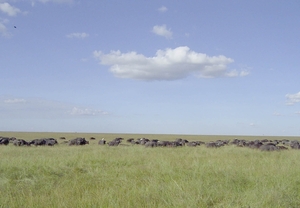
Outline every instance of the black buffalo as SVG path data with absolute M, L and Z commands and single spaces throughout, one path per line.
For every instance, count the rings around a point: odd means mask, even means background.
M 75 145 L 82 145 L 89 144 L 89 143 L 85 138 L 79 137 L 74 139 L 73 139 L 69 141 L 69 144 L 70 146 Z
M 8 145 L 10 140 L 8 137 L 0 137 L 0 145 Z
M 264 144 L 259 147 L 260 150 L 263 151 L 275 151 L 280 149 L 274 144 L 270 143 L 266 144 Z
M 124 138 L 115 138 L 115 139 L 109 142 L 108 143 L 109 146 L 117 146 L 121 143 Z
M 57 140 L 53 138 L 42 138 L 38 139 L 35 139 L 29 142 L 29 145 L 40 146 L 55 146 L 53 145 L 58 144 Z
M 157 142 L 155 141 L 149 141 L 145 143 L 145 147 L 157 147 Z
M 22 139 L 17 139 L 13 141 L 13 145 L 18 146 L 29 146 L 30 145 L 29 142 L 26 141 Z

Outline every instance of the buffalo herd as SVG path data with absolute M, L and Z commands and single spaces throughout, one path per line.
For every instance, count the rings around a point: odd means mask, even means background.
M 237 147 L 245 147 L 253 149 L 257 149 L 263 151 L 276 151 L 292 149 L 300 149 L 300 142 L 297 140 L 289 140 L 285 139 L 281 140 L 270 140 L 266 139 L 258 140 L 245 140 L 236 138 L 232 140 L 219 140 L 207 142 L 199 141 L 189 141 L 185 139 L 179 138 L 172 141 L 160 140 L 156 139 L 138 138 L 139 139 L 129 138 L 124 143 L 124 138 L 119 137 L 112 140 L 106 141 L 104 137 L 98 141 L 98 145 L 105 146 L 117 146 L 121 145 L 126 146 L 133 146 L 137 145 L 147 147 L 145 148 L 164 147 L 181 147 L 185 146 L 190 147 L 204 146 L 208 148 L 218 148 L 229 145 L 233 145 Z M 18 139 L 14 137 L 4 137 L 0 136 L 0 145 L 9 145 L 10 143 L 16 146 L 50 146 L 59 145 L 58 141 L 54 138 L 40 138 L 27 141 L 23 139 Z M 58 138 L 63 141 L 59 144 L 66 144 L 70 146 L 74 146 L 83 145 L 89 144 L 89 141 L 82 137 L 78 137 L 67 141 L 65 137 Z M 96 137 L 90 137 L 90 140 L 96 140 Z

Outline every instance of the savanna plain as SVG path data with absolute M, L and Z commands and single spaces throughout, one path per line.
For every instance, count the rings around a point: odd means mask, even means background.
M 58 140 L 60 144 L 53 146 L 26 146 L 18 147 L 11 144 L 7 145 L 0 145 L 0 207 L 20 207 L 25 208 L 54 207 L 79 208 L 86 207 L 230 207 L 273 207 L 300 207 L 300 151 L 292 149 L 270 152 L 247 148 L 228 145 L 218 148 L 208 148 L 204 145 L 193 147 L 186 146 L 173 148 L 164 147 L 148 148 L 144 146 L 127 144 L 126 139 L 143 137 L 151 139 L 170 140 L 181 138 L 191 141 L 211 141 L 236 138 L 250 140 L 267 138 L 271 140 L 280 139 L 300 140 L 296 137 L 213 136 L 181 135 L 157 135 L 82 133 L 60 133 L 0 132 L 1 136 L 21 138 L 25 140 L 47 137 L 52 137 Z M 67 140 L 79 137 L 95 137 L 97 140 L 90 140 L 90 144 L 82 146 L 69 146 L 58 139 L 65 136 Z M 123 145 L 115 147 L 97 145 L 100 139 L 112 140 L 117 137 L 124 137 Z

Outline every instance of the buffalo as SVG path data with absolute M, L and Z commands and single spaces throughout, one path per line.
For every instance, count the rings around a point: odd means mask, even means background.
M 134 138 L 130 138 L 126 140 L 126 142 L 131 143 L 134 141 Z
M 206 147 L 211 148 L 215 148 L 220 147 L 214 142 L 208 142 L 210 143 L 206 143 Z
M 58 144 L 57 140 L 53 138 L 41 138 L 39 139 L 35 139 L 29 142 L 29 145 L 33 145 L 32 144 L 35 146 L 55 146 L 53 145 Z
M 153 141 L 149 141 L 145 143 L 145 147 L 157 147 L 157 142 Z
M 89 143 L 85 138 L 79 137 L 74 139 L 73 139 L 69 141 L 69 146 L 76 145 L 82 145 L 89 144 Z
M 187 146 L 192 147 L 196 147 L 198 145 L 197 142 L 193 141 L 190 142 L 189 143 L 188 141 Z
M 275 151 L 280 149 L 274 144 L 272 143 L 266 143 L 268 144 L 264 144 L 259 147 L 260 150 L 263 151 Z
M 0 145 L 8 145 L 10 140 L 8 137 L 0 137 Z
M 99 140 L 98 144 L 101 145 L 105 145 L 106 144 L 106 140 L 103 138 L 100 140 Z
M 117 146 L 121 143 L 124 138 L 115 138 L 115 139 L 109 142 L 108 141 L 108 146 Z
M 13 141 L 13 145 L 18 146 L 30 146 L 29 142 L 26 141 L 22 139 L 17 139 Z

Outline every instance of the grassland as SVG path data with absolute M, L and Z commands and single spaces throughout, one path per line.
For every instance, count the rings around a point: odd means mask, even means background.
M 95 145 L 97 141 L 93 141 L 90 145 L 80 146 L 69 146 L 61 144 L 53 147 L 16 147 L 12 145 L 0 147 L 0 207 L 87 207 L 245 207 L 300 207 L 300 174 L 300 151 L 294 150 L 275 152 L 262 152 L 257 150 L 227 146 L 216 149 L 209 149 L 203 146 L 199 147 L 165 148 L 146 148 L 142 146 L 124 146 L 112 147 Z M 232 139 L 238 136 L 204 136 L 182 135 L 142 135 L 96 134 L 44 133 L 0 132 L 1 136 L 13 136 L 27 140 L 42 137 L 58 137 L 74 138 L 78 136 L 112 139 L 116 137 L 134 138 L 143 137 L 170 140 L 180 137 L 190 140 L 210 141 L 220 139 Z M 248 139 L 253 139 L 253 137 L 241 137 Z

